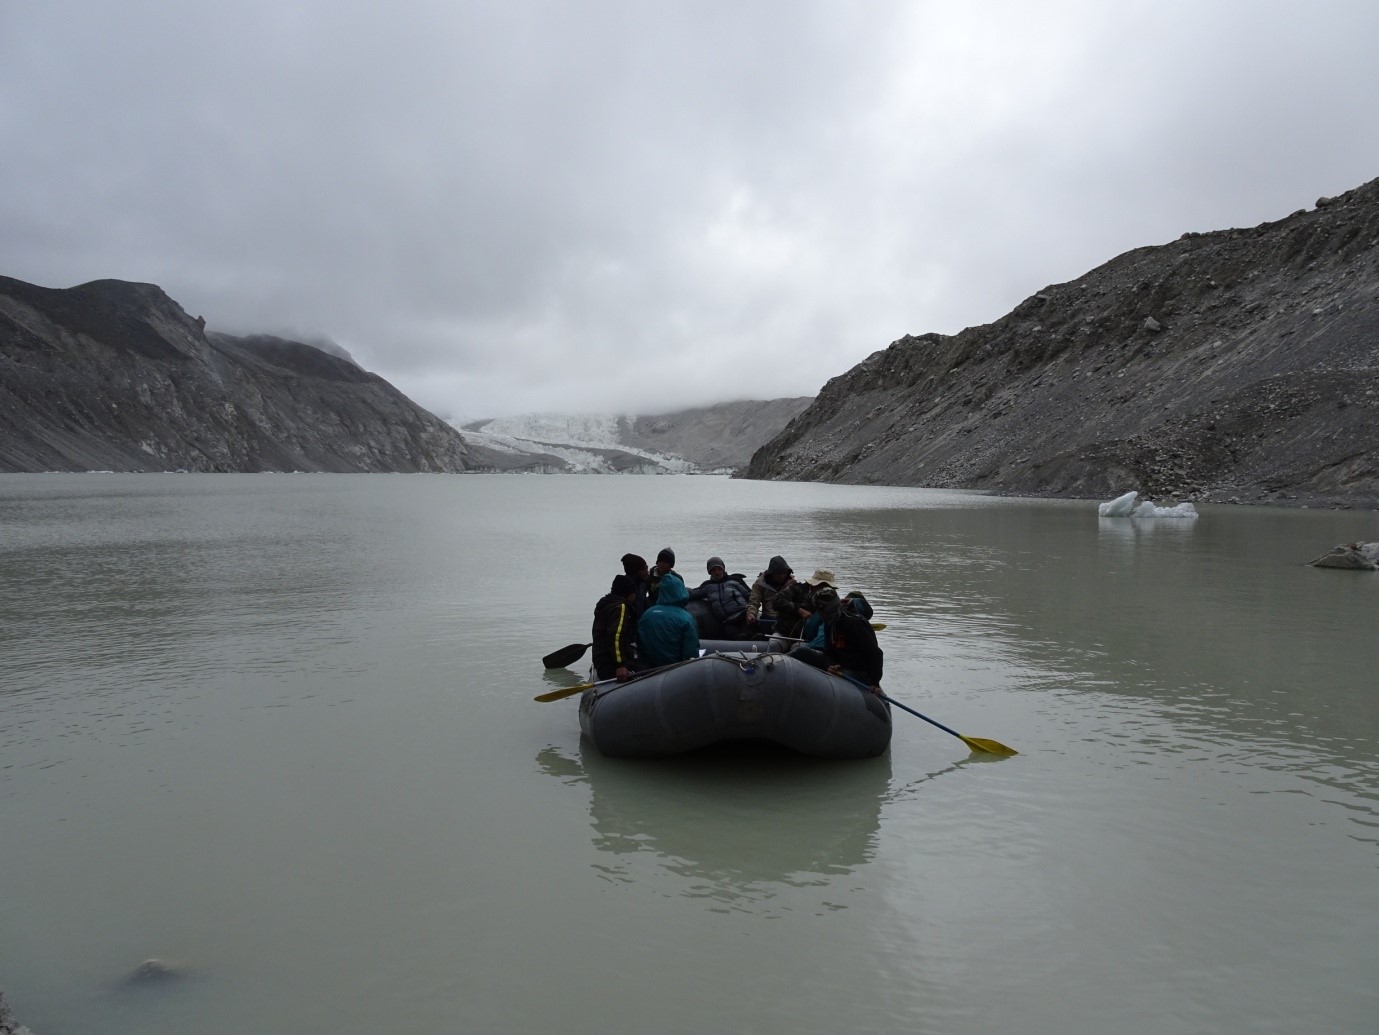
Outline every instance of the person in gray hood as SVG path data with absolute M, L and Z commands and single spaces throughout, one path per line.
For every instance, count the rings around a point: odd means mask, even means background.
M 762 572 L 751 588 L 745 619 L 749 627 L 757 624 L 774 625 L 775 619 L 775 597 L 780 591 L 793 582 L 793 571 L 782 556 L 778 555 L 772 557 L 766 570 Z

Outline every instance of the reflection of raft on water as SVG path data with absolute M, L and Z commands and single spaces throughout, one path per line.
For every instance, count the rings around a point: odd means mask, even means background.
M 653 857 L 690 881 L 679 893 L 714 904 L 769 897 L 787 883 L 797 888 L 831 875 L 846 874 L 873 860 L 883 811 L 890 792 L 892 773 L 889 754 L 858 764 L 840 766 L 784 750 L 737 744 L 662 760 L 653 765 L 629 765 L 603 756 L 586 740 L 572 757 L 548 746 L 536 756 L 540 769 L 569 783 L 587 786 L 597 870 L 604 876 L 644 879 L 637 857 Z
M 778 653 L 740 650 L 713 653 L 639 676 L 624 684 L 606 683 L 584 691 L 579 707 L 581 729 L 605 756 L 636 757 L 671 755 L 730 741 L 768 741 L 814 757 L 848 759 L 872 757 L 887 751 L 892 730 L 889 708 L 881 700 L 848 681 Z

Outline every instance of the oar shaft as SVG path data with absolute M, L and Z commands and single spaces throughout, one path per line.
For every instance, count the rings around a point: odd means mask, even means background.
M 964 736 L 941 723 L 894 699 L 882 693 L 881 699 L 892 705 L 900 708 L 942 730 L 962 740 Z
M 935 726 L 960 740 L 969 747 L 974 747 L 979 751 L 991 751 L 995 754 L 1015 754 L 1015 750 L 993 740 L 985 743 L 974 743 L 974 737 L 966 737 L 935 719 L 931 719 L 921 711 L 917 711 L 908 704 L 902 704 L 893 697 L 880 693 L 879 698 L 887 703 L 906 711 L 918 719 L 922 719 L 930 725 Z M 867 693 L 873 692 L 871 687 L 844 672 L 842 677 Z

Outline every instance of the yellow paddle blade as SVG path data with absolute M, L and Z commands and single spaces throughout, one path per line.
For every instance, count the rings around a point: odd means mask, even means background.
M 582 692 L 596 685 L 592 683 L 583 683 L 575 686 L 547 692 L 535 696 L 534 700 L 540 702 L 549 702 L 563 699 Z
M 886 623 L 871 623 L 871 628 L 876 631 L 880 631 L 886 629 L 887 627 Z
M 960 738 L 970 747 L 975 750 L 987 753 L 1001 755 L 1012 755 L 1019 754 L 1016 750 L 994 740 L 984 738 L 970 737 L 959 734 Z

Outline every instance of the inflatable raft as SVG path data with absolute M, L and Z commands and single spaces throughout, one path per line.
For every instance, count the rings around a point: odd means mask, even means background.
M 767 741 L 820 758 L 855 759 L 880 755 L 888 749 L 892 731 L 890 709 L 881 699 L 850 682 L 777 652 L 740 649 L 757 645 L 738 644 L 738 650 L 723 650 L 647 673 L 622 684 L 604 684 L 584 691 L 579 708 L 581 729 L 603 755 L 614 757 L 651 757 L 677 754 L 729 741 Z

